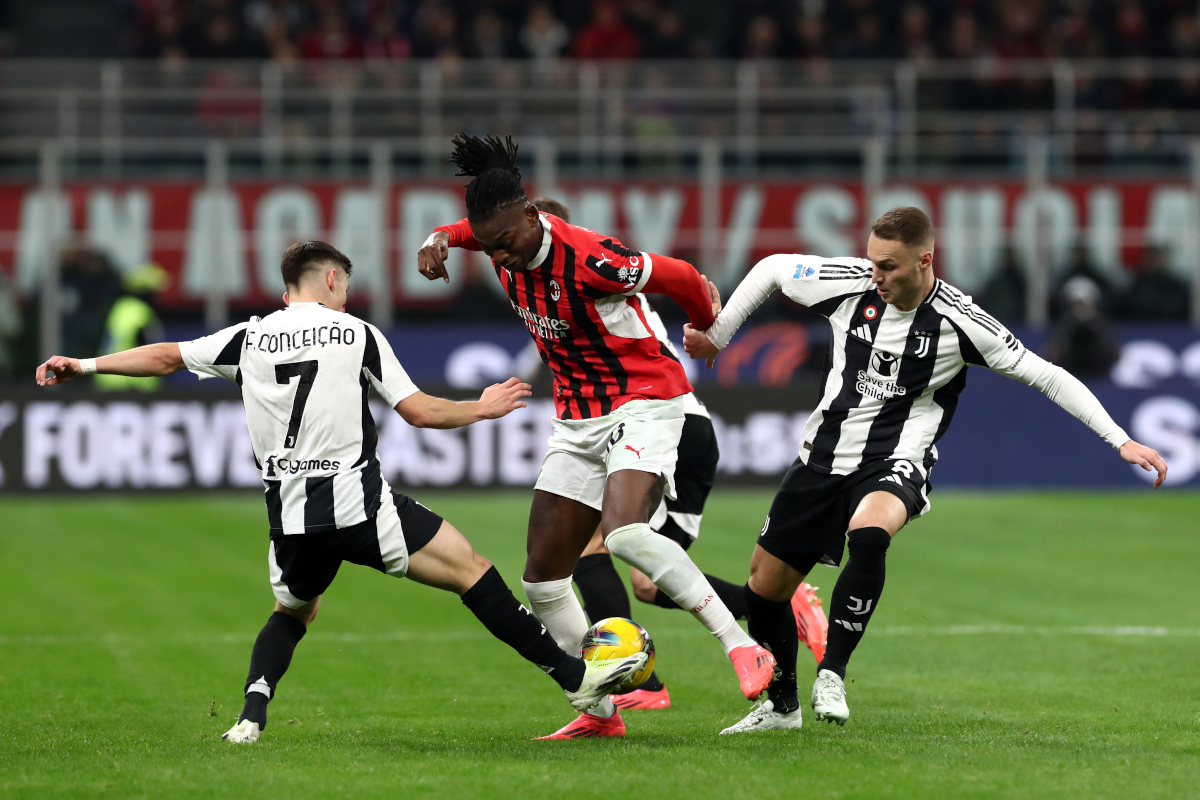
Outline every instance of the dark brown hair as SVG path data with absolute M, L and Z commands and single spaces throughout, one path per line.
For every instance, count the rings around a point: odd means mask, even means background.
M 570 213 L 566 206 L 560 202 L 551 198 L 545 197 L 536 197 L 531 202 L 540 211 L 556 216 L 566 222 L 570 223 Z
M 920 246 L 931 245 L 934 240 L 934 232 L 932 223 L 928 215 L 917 207 L 897 207 L 888 211 L 876 220 L 871 229 L 871 233 L 880 239 L 891 241 L 899 241 L 908 246 Z
M 284 253 L 281 260 L 281 273 L 286 286 L 297 288 L 306 273 L 317 271 L 327 264 L 343 268 L 348 276 L 352 273 L 352 263 L 345 255 L 331 245 L 318 241 L 306 241 L 291 245 Z

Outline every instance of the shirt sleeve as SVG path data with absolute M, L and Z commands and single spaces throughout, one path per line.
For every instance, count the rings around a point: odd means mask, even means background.
M 435 232 L 446 232 L 449 238 L 448 246 L 475 251 L 482 251 L 481 247 L 474 237 L 469 221 L 465 218 L 457 222 L 435 228 Z
M 964 362 L 980 365 L 1037 389 L 1052 401 L 1085 424 L 1113 447 L 1118 449 L 1131 438 L 1112 418 L 1092 392 L 1080 381 L 1064 369 L 1045 360 L 1030 350 L 1004 326 L 973 303 L 968 296 L 950 295 L 943 299 L 953 302 L 949 317 L 967 341 L 964 351 Z
M 781 289 L 785 295 L 794 301 L 828 316 L 845 297 L 865 292 L 870 288 L 871 263 L 862 259 L 848 258 L 827 259 L 816 256 L 789 254 L 776 254 L 763 259 L 753 267 L 734 292 L 707 333 L 710 340 L 719 348 L 724 348 L 747 318 L 774 292 Z
M 389 342 L 375 326 L 365 323 L 369 335 L 364 356 L 364 369 L 370 383 L 392 409 L 403 400 L 419 391 L 398 360 Z
M 587 256 L 584 263 L 585 268 L 578 273 L 584 284 L 596 290 L 600 296 L 622 295 L 632 296 L 642 291 L 649 280 L 653 270 L 653 257 L 649 254 L 629 249 L 610 237 L 599 240 L 594 252 Z
M 186 368 L 203 379 L 214 377 L 235 380 L 240 366 L 240 359 L 245 346 L 245 340 L 248 323 L 240 323 L 204 337 L 189 341 L 179 343 L 180 352 Z

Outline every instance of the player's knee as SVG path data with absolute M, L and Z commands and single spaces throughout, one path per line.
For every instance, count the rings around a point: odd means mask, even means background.
M 633 568 L 630 575 L 634 596 L 640 601 L 646 603 L 653 604 L 657 594 L 658 588 L 646 574 L 635 568 Z
M 885 563 L 886 553 L 891 541 L 891 537 L 885 529 L 878 527 L 865 527 L 849 531 L 847 548 L 850 560 L 858 568 L 874 571 L 882 570 Z

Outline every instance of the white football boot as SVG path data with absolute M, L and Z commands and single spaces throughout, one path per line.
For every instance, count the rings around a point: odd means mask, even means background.
M 813 687 L 811 701 L 816 719 L 844 725 L 850 714 L 846 701 L 844 682 L 837 674 L 829 670 L 820 670 Z
M 224 740 L 236 743 L 251 743 L 255 742 L 259 739 L 261 732 L 258 723 L 247 720 L 242 720 L 222 736 Z
M 584 712 L 596 705 L 598 701 L 602 700 L 626 678 L 644 667 L 648 659 L 648 653 L 638 653 L 624 658 L 589 661 L 585 661 L 586 669 L 580 688 L 576 692 L 565 691 L 568 700 L 577 711 Z
M 799 730 L 802 726 L 802 716 L 799 709 L 787 713 L 775 712 L 772 701 L 768 699 L 760 703 L 743 719 L 737 723 L 721 731 L 720 735 L 775 730 Z

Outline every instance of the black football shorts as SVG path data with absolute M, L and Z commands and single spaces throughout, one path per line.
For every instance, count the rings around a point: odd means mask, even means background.
M 441 517 L 416 501 L 398 492 L 385 493 L 376 516 L 361 523 L 329 532 L 287 535 L 272 532 L 269 559 L 271 585 L 277 601 L 290 608 L 298 608 L 326 591 L 344 562 L 370 567 L 384 573 L 402 577 L 407 573 L 409 556 L 424 547 L 437 533 L 443 521 Z
M 927 513 L 929 506 L 927 495 L 932 487 L 912 462 L 905 460 L 884 460 L 871 463 L 849 475 L 825 474 L 812 470 L 798 458 L 788 470 L 773 501 L 758 541 L 762 548 L 803 574 L 808 574 L 817 562 L 836 567 L 841 563 L 849 521 L 862 499 L 872 492 L 885 491 L 895 495 L 904 503 L 909 519 Z

